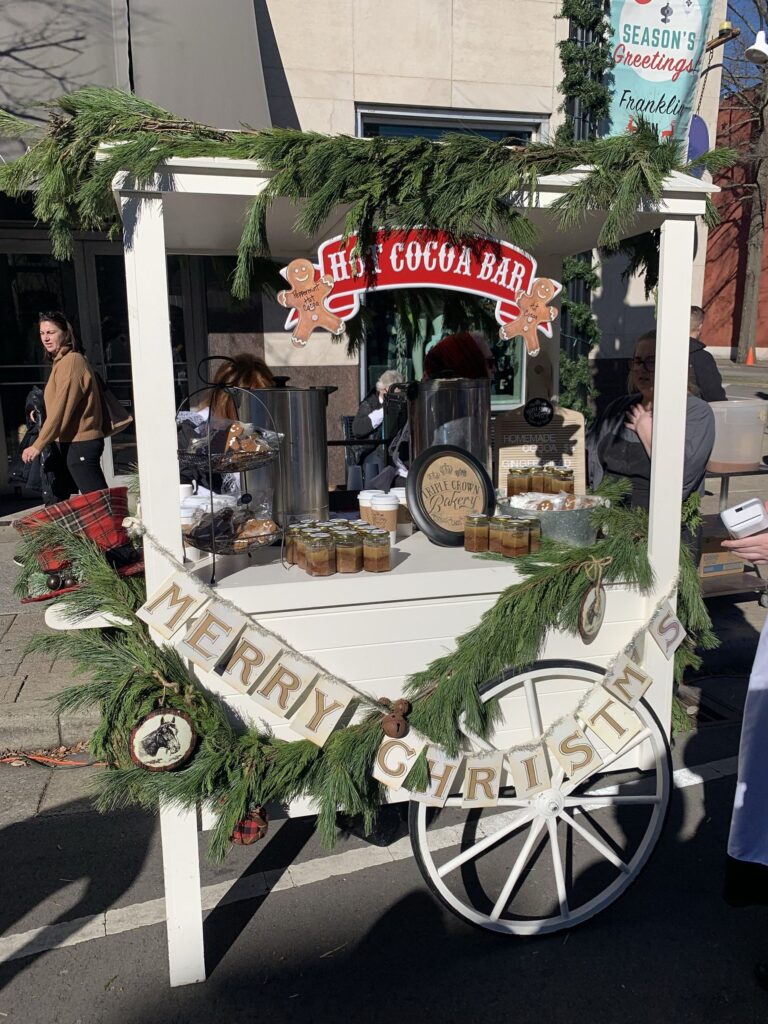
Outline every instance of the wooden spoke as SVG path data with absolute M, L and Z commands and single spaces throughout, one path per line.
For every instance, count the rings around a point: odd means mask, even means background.
M 531 730 L 534 737 L 540 736 L 543 731 L 541 713 L 535 686 L 535 682 L 532 678 L 528 677 L 523 680 L 523 685 Z
M 534 815 L 533 811 L 522 812 L 506 825 L 497 831 L 486 836 L 469 848 L 439 867 L 436 872 L 441 879 L 468 861 L 473 859 L 532 820 Z
M 561 916 L 564 918 L 569 918 L 569 908 L 567 896 L 567 892 L 557 832 L 557 819 L 550 819 L 546 821 L 549 834 L 554 872 L 556 883 Z
M 491 921 L 497 921 L 507 905 L 510 899 L 538 837 L 544 826 L 545 822 L 544 818 L 539 818 L 533 822 L 528 836 L 518 856 L 499 896 L 489 916 Z
M 608 846 L 582 826 L 572 816 L 562 813 L 558 816 L 567 823 L 566 824 L 584 838 L 586 842 L 590 845 L 608 861 L 625 874 L 629 873 L 630 869 L 628 865 L 619 858 Z

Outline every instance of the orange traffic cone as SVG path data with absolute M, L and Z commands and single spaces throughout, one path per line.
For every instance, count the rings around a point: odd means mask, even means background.
M 750 346 L 748 350 L 747 355 L 745 362 L 745 366 L 754 366 L 756 362 L 754 346 Z

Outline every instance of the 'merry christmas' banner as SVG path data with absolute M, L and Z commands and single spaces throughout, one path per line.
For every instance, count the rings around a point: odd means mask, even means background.
M 712 7 L 712 0 L 611 0 L 613 86 L 610 113 L 610 134 L 620 134 L 635 127 L 641 117 L 657 126 L 662 136 L 685 140 L 698 91 L 701 63 Z

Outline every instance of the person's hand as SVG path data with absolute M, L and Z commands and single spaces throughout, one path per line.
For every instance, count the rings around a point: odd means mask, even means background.
M 21 454 L 22 461 L 25 463 L 31 462 L 41 454 L 40 450 L 33 445 L 29 445 Z
M 383 409 L 379 408 L 372 411 L 369 415 L 369 419 L 374 429 L 378 428 L 383 421 L 383 415 L 384 417 Z
M 731 551 L 739 557 L 753 564 L 763 564 L 768 563 L 768 531 L 763 531 L 751 536 L 740 539 L 722 541 L 721 547 Z M 765 508 L 768 509 L 768 501 Z
M 644 409 L 640 403 L 638 403 L 628 409 L 625 425 L 628 429 L 640 434 L 645 425 L 652 426 L 652 413 Z

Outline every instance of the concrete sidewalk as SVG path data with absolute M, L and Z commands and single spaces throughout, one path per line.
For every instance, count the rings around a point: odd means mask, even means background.
M 73 667 L 69 662 L 40 654 L 25 655 L 25 648 L 34 634 L 47 630 L 44 619 L 46 603 L 21 605 L 12 591 L 18 570 L 11 559 L 18 546 L 18 536 L 12 528 L 4 526 L 0 528 L 0 751 L 53 749 L 61 745 L 72 746 L 80 740 L 88 738 L 99 719 L 98 713 L 56 715 L 48 699 L 78 680 Z

